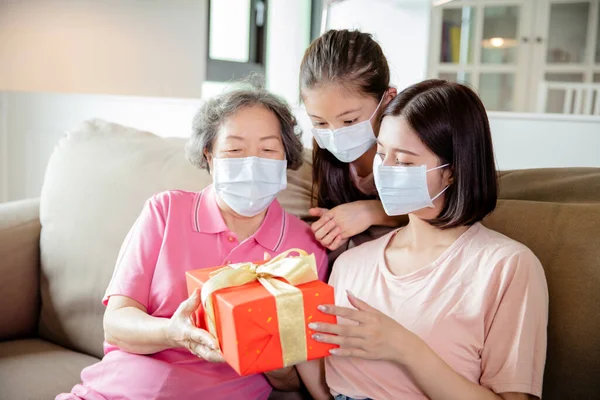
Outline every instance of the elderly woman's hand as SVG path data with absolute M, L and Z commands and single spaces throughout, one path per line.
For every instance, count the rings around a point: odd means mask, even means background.
M 172 346 L 186 348 L 192 353 L 201 358 L 211 362 L 223 362 L 224 360 L 219 348 L 217 340 L 208 332 L 194 326 L 191 316 L 201 303 L 200 290 L 197 289 L 190 298 L 182 302 L 169 321 L 167 332 L 168 339 Z

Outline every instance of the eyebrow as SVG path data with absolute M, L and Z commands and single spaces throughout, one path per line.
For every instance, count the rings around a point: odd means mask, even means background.
M 281 141 L 282 141 L 281 137 L 276 135 L 269 135 L 271 136 L 267 136 L 260 139 L 260 141 L 262 141 L 274 139 Z
M 260 141 L 271 140 L 271 139 L 282 140 L 279 136 L 275 135 L 269 135 L 271 136 L 267 136 L 260 139 Z M 235 135 L 228 135 L 224 138 L 228 139 L 241 140 L 243 141 L 244 139 L 243 137 Z
M 361 110 L 361 108 L 356 108 L 358 109 L 354 109 L 346 111 L 336 116 L 335 118 L 339 118 L 349 114 L 357 112 Z M 311 117 L 319 119 L 323 119 L 323 118 L 316 115 L 311 114 L 307 114 Z
M 408 150 L 397 148 L 391 148 L 391 150 L 397 152 L 406 154 L 414 156 L 418 156 L 418 154 L 410 151 Z M 377 144 L 383 147 L 386 147 L 378 140 L 377 139 Z

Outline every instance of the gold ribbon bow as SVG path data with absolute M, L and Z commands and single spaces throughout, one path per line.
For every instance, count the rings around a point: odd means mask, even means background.
M 208 331 L 217 338 L 216 327 L 212 294 L 219 290 L 243 285 L 258 280 L 275 298 L 280 340 L 282 350 L 284 366 L 294 365 L 307 360 L 307 349 L 305 333 L 305 323 L 303 297 L 301 290 L 294 286 L 317 280 L 318 276 L 314 254 L 309 255 L 302 249 L 291 249 L 259 265 L 251 263 L 232 264 L 212 272 L 208 281 L 203 285 L 201 293 L 202 302 L 207 318 Z M 299 253 L 299 257 L 288 257 L 289 253 Z M 284 278 L 286 282 L 274 278 Z

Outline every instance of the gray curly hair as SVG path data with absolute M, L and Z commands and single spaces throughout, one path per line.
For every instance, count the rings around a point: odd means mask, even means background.
M 301 131 L 289 106 L 284 100 L 260 87 L 249 87 L 236 89 L 211 98 L 199 110 L 193 120 L 192 127 L 192 133 L 186 145 L 186 155 L 190 162 L 196 167 L 209 170 L 208 160 L 205 155 L 205 151 L 212 152 L 214 142 L 221 126 L 227 119 L 243 108 L 259 105 L 273 112 L 277 117 L 280 123 L 282 140 L 289 169 L 296 170 L 300 168 L 303 162 L 303 145 L 301 139 Z

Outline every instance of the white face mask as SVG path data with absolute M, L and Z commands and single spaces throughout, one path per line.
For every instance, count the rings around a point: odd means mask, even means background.
M 384 166 L 380 157 L 376 156 L 374 160 L 373 170 L 374 178 L 378 193 L 385 211 L 390 216 L 403 215 L 429 207 L 434 208 L 433 201 L 448 189 L 448 185 L 438 194 L 432 198 L 430 196 L 427 183 L 427 172 L 447 167 L 450 164 L 445 164 L 438 167 L 427 170 L 425 165 L 421 166 Z
M 320 148 L 326 149 L 334 155 L 339 160 L 346 163 L 353 162 L 361 156 L 377 142 L 372 128 L 371 121 L 377 112 L 386 94 L 383 95 L 377 107 L 369 119 L 353 125 L 340 128 L 335 130 L 329 129 L 322 129 L 312 128 L 312 133 L 316 141 Z
M 233 211 L 242 216 L 253 217 L 267 208 L 281 191 L 285 189 L 287 184 L 287 161 L 268 159 L 256 157 L 248 157 L 244 158 L 213 158 L 213 180 L 216 193 Z

